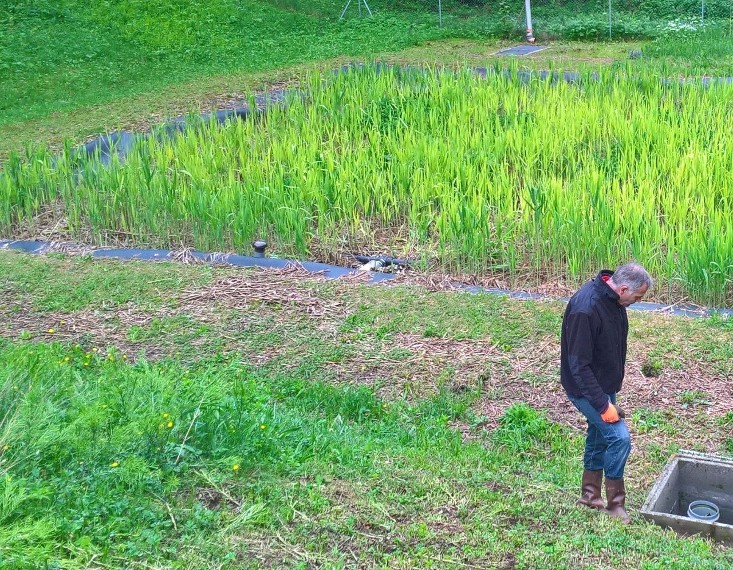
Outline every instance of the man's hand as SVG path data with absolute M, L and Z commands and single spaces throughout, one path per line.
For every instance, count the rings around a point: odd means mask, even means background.
M 621 418 L 625 416 L 624 412 L 613 404 L 609 402 L 607 409 L 601 414 L 602 420 L 607 423 L 615 423 L 619 422 Z

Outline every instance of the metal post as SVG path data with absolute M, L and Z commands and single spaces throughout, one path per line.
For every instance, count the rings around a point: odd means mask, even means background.
M 442 1 L 440 0 L 438 0 L 438 4 L 439 20 L 439 27 L 442 27 Z
M 348 0 L 343 9 L 340 16 L 339 20 L 343 19 L 345 13 L 349 6 L 351 2 L 351 0 Z
M 702 0 L 701 3 L 701 23 L 704 24 L 705 14 L 705 0 Z
M 362 14 L 362 2 L 366 10 L 371 17 L 373 15 L 367 2 L 367 0 L 357 0 L 358 6 L 358 13 L 360 17 Z M 344 16 L 352 0 L 347 0 L 347 1 L 340 15 L 339 20 L 343 19 Z
M 612 38 L 612 0 L 608 0 L 608 9 L 609 29 L 609 40 L 613 39 Z
M 528 42 L 533 43 L 536 41 L 533 35 L 532 25 L 531 6 L 531 0 L 525 0 L 526 21 L 527 29 L 526 38 Z

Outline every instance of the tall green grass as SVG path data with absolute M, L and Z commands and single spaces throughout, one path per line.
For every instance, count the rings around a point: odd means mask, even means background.
M 339 240 L 348 233 L 407 225 L 414 247 L 446 269 L 483 272 L 496 270 L 576 277 L 633 258 L 643 263 L 662 280 L 663 288 L 700 302 L 722 303 L 731 301 L 733 226 L 729 214 L 733 197 L 728 181 L 733 173 L 733 135 L 725 126 L 733 106 L 733 89 L 723 84 L 663 82 L 656 77 L 585 76 L 576 84 L 534 78 L 528 83 L 514 73 L 496 72 L 481 80 L 468 72 L 455 74 L 366 68 L 328 77 L 312 75 L 305 97 L 293 96 L 286 106 L 270 108 L 265 119 L 191 129 L 186 135 L 163 143 L 154 136 L 138 146 L 125 164 L 100 165 L 80 162 L 68 148 L 55 164 L 43 151 L 10 161 L 0 177 L 0 230 L 6 235 L 49 203 L 61 202 L 72 232 L 91 231 L 99 243 L 118 231 L 138 242 L 167 247 L 184 243 L 208 250 L 243 250 L 256 236 L 270 239 L 282 254 L 305 256 L 314 240 Z
M 523 37 L 523 4 L 481 2 L 467 3 L 457 0 L 443 2 L 442 28 L 438 26 L 437 2 L 370 0 L 374 16 L 358 18 L 357 3 L 353 1 L 343 20 L 338 20 L 346 0 L 213 0 L 205 2 L 190 0 L 164 0 L 154 3 L 137 0 L 106 0 L 92 3 L 79 0 L 6 0 L 0 14 L 0 126 L 37 119 L 59 111 L 69 112 L 83 107 L 159 91 L 169 86 L 221 75 L 261 72 L 340 56 L 367 57 L 443 38 L 504 38 L 518 40 Z M 536 7 L 536 31 L 548 37 L 568 39 L 607 39 L 607 20 L 604 2 L 588 5 L 580 17 L 575 2 L 539 3 Z M 642 8 L 617 17 L 614 39 L 656 37 L 665 18 L 655 24 L 653 11 Z

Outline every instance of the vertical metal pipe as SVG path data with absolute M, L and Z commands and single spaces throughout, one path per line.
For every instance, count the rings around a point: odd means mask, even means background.
M 608 0 L 608 9 L 609 29 L 609 40 L 613 39 L 612 38 L 612 0 Z
M 442 27 L 442 1 L 440 0 L 438 0 L 439 21 L 439 27 Z
M 525 0 L 526 22 L 527 30 L 526 37 L 528 42 L 534 43 L 535 39 L 533 35 L 532 25 L 531 6 L 531 0 Z

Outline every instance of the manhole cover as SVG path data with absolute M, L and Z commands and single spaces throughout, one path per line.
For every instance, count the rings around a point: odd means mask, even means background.
M 547 46 L 531 45 L 519 45 L 513 47 L 504 49 L 497 52 L 493 55 L 526 55 L 530 54 L 547 49 Z

